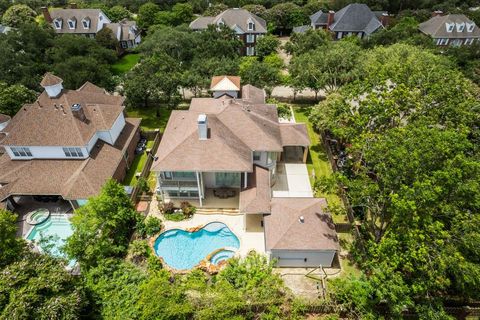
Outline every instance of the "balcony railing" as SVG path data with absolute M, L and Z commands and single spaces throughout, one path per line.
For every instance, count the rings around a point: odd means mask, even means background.
M 161 180 L 159 185 L 163 188 L 167 188 L 172 189 L 176 188 L 177 189 L 197 189 L 198 185 L 196 181 L 183 181 L 165 180 Z

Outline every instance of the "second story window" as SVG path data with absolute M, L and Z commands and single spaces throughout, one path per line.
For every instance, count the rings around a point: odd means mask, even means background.
M 54 20 L 54 25 L 56 29 L 61 29 L 62 25 L 62 24 L 61 20 L 57 19 Z
M 72 19 L 69 19 L 68 22 L 69 29 L 75 29 L 75 27 L 76 21 Z
M 87 18 L 86 18 L 82 20 L 83 28 L 85 29 L 89 29 L 90 25 L 90 20 Z
M 17 157 L 32 157 L 32 154 L 29 148 L 23 147 L 11 147 L 11 150 L 13 154 Z
M 248 30 L 254 30 L 255 26 L 255 24 L 254 23 L 250 21 L 249 23 L 248 21 Z
M 83 157 L 82 149 L 73 147 L 69 147 L 67 148 L 63 148 L 63 150 L 65 154 L 66 157 L 73 158 L 79 158 Z
M 246 37 L 246 42 L 249 43 L 253 43 L 255 40 L 255 36 L 251 34 L 248 34 Z
M 257 151 L 254 151 L 253 154 L 253 161 L 260 161 L 261 157 L 261 152 Z

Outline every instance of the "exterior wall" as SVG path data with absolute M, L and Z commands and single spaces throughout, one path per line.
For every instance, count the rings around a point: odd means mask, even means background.
M 241 55 L 247 55 L 247 47 L 253 47 L 254 49 L 254 55 L 256 55 L 256 51 L 255 48 L 258 38 L 263 36 L 266 34 L 252 33 L 245 33 L 243 34 L 239 34 L 238 36 L 239 38 L 244 44 L 240 51 Z M 254 41 L 251 43 L 247 43 L 247 35 L 253 35 L 254 37 Z
M 119 116 L 114 123 L 109 131 L 98 131 L 97 133 L 97 137 L 102 140 L 112 145 L 116 143 L 115 142 L 120 134 L 125 125 L 125 119 L 123 113 L 119 115 Z
M 270 254 L 270 259 L 277 259 L 277 267 L 319 267 L 320 265 L 324 267 L 331 267 L 336 251 L 332 250 L 320 250 L 316 251 L 298 250 L 272 250 Z
M 433 38 L 434 43 L 438 46 L 444 47 L 451 46 L 455 46 L 470 45 L 476 42 L 480 41 L 480 38 Z
M 138 129 L 130 142 L 130 143 L 125 151 L 124 156 L 118 166 L 113 176 L 114 179 L 120 182 L 124 180 L 125 176 L 135 157 L 134 156 L 135 149 L 138 142 L 140 138 L 140 129 Z
M 269 168 L 274 167 L 276 166 L 276 162 L 279 157 L 279 155 L 280 153 L 275 152 L 271 152 L 261 151 L 260 160 L 253 160 L 254 164 L 260 165 L 260 166 Z M 270 152 L 270 164 L 268 161 L 268 155 Z
M 54 97 L 58 96 L 61 92 L 63 88 L 62 83 L 59 83 L 59 84 L 51 86 L 49 86 L 45 87 L 46 92 L 49 97 Z
M 356 36 L 361 39 L 366 37 L 366 36 L 364 32 L 352 31 L 344 31 L 342 32 L 334 32 L 334 40 L 339 40 L 349 36 Z
M 97 28 L 97 32 L 103 29 L 104 25 L 112 22 L 110 20 L 103 12 L 100 12 L 98 19 L 99 19 L 98 21 Z
M 16 157 L 13 153 L 10 148 L 15 146 L 5 146 L 6 151 L 9 155 L 12 160 L 19 160 L 42 159 L 84 159 L 88 157 L 89 153 L 86 146 L 68 146 L 71 147 L 76 147 L 81 149 L 83 154 L 83 158 L 66 157 L 62 147 L 42 146 L 30 146 L 26 147 L 31 151 L 32 157 Z

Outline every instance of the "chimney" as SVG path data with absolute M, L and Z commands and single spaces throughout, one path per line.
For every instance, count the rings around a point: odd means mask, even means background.
M 71 106 L 71 110 L 73 115 L 82 122 L 86 120 L 86 117 L 83 109 L 81 105 L 81 104 L 76 103 Z
M 300 216 L 299 218 L 299 222 L 302 223 L 306 222 L 305 221 L 305 220 L 304 216 Z
M 334 20 L 335 12 L 331 10 L 328 12 L 327 23 L 327 29 L 333 24 Z
M 70 9 L 77 9 L 77 4 L 75 3 L 70 3 L 69 5 Z
M 46 22 L 51 23 L 53 22 L 53 20 L 49 12 L 47 7 L 41 7 L 42 12 Z
M 388 13 L 384 12 L 385 13 L 382 13 L 381 19 L 380 21 L 382 25 L 383 26 L 385 27 L 389 25 L 390 15 L 389 17 Z
M 207 140 L 208 138 L 208 125 L 207 116 L 204 114 L 200 114 L 198 117 L 197 121 L 198 129 L 199 140 Z
M 443 11 L 439 10 L 436 10 L 432 12 L 432 17 L 441 16 L 443 15 Z

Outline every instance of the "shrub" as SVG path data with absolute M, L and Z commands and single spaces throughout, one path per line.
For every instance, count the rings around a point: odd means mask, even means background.
M 172 214 L 174 211 L 174 204 L 171 202 L 167 202 L 162 204 L 164 205 L 161 207 L 161 212 L 164 214 Z
M 130 243 L 128 250 L 128 256 L 133 263 L 139 264 L 146 260 L 149 256 L 149 250 L 148 243 L 144 240 L 134 240 L 134 241 Z
M 172 213 L 170 214 L 166 214 L 165 217 L 167 220 L 172 221 L 181 221 L 185 219 L 187 217 L 182 213 Z
M 139 177 L 136 183 L 136 185 L 139 189 L 141 191 L 145 193 L 149 192 L 150 191 L 147 180 L 145 178 L 141 177 Z
M 192 206 L 188 201 L 183 201 L 180 206 L 183 213 L 186 217 L 191 217 L 196 211 L 196 207 Z
M 292 116 L 290 107 L 286 104 L 282 103 L 278 103 L 277 106 L 278 116 L 281 118 L 286 119 L 290 119 Z
M 142 237 L 148 236 L 149 237 L 154 235 L 160 232 L 162 225 L 161 220 L 155 217 L 150 216 L 138 222 L 136 227 L 138 234 Z

